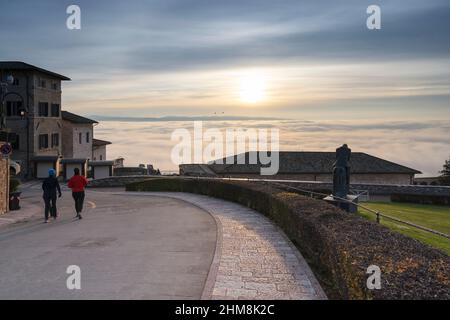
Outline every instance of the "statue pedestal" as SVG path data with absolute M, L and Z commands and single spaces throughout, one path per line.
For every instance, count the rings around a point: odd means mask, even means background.
M 347 212 L 352 213 L 356 213 L 358 209 L 357 205 L 358 201 L 358 197 L 353 195 L 347 195 L 346 198 L 349 201 L 345 201 L 337 199 L 336 199 L 331 195 L 323 199 L 324 200 L 329 203 Z

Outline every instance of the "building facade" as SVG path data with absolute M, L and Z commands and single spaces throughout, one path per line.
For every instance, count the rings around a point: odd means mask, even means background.
M 97 139 L 93 139 L 93 143 L 92 158 L 93 161 L 104 161 L 107 159 L 106 146 L 111 144 L 111 142 L 103 140 Z
M 93 159 L 94 124 L 95 125 L 99 123 L 97 121 L 74 114 L 67 111 L 62 111 L 62 130 L 63 140 L 62 154 L 64 158 L 73 158 L 91 160 Z
M 85 175 L 88 170 L 88 162 L 98 157 L 106 161 L 106 145 L 111 142 L 99 140 L 94 145 L 94 127 L 98 122 L 67 111 L 61 111 L 62 82 L 71 80 L 65 76 L 22 62 L 6 61 L 0 63 L 0 78 L 4 78 L 8 75 L 12 75 L 15 82 L 8 86 L 8 93 L 4 96 L 6 112 L 7 137 L 12 137 L 9 142 L 14 148 L 11 158 L 21 166 L 21 176 L 28 178 L 43 178 L 48 176 L 48 171 L 51 167 L 57 171 L 57 175 L 61 175 L 66 179 L 71 176 L 72 169 L 78 166 Z
M 0 62 L 0 76 L 13 75 L 14 83 L 8 87 L 8 93 L 5 98 L 7 130 L 16 134 L 16 140 L 11 142 L 14 149 L 11 159 L 21 164 L 23 174 L 29 177 L 34 176 L 39 177 L 51 167 L 58 169 L 57 161 L 62 154 L 61 138 L 62 134 L 61 99 L 62 89 L 62 81 L 70 81 L 68 77 L 25 63 L 7 61 L 9 62 Z

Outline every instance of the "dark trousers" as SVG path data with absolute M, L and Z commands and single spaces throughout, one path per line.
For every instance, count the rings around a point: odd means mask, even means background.
M 56 217 L 57 212 L 56 203 L 56 195 L 54 196 L 46 196 L 44 197 L 45 207 L 45 219 L 48 220 L 50 212 L 51 217 Z
M 85 196 L 85 192 L 83 191 L 81 192 L 73 192 L 72 195 L 75 202 L 75 209 L 77 213 L 77 214 L 81 213 L 83 209 L 83 205 Z

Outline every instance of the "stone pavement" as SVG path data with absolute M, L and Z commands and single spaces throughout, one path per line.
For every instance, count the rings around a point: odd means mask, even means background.
M 0 227 L 8 225 L 26 222 L 30 220 L 31 218 L 40 214 L 43 215 L 43 211 L 42 204 L 36 203 L 38 202 L 32 203 L 26 202 L 21 200 L 21 209 L 16 211 L 10 211 L 6 214 L 0 215 Z
M 241 205 L 210 197 L 195 194 L 162 192 L 135 193 L 129 192 L 129 194 L 164 196 L 179 199 L 195 205 L 210 213 L 215 218 L 218 225 L 218 235 L 216 251 L 202 299 L 326 299 L 324 292 L 304 259 L 295 247 L 280 229 L 266 217 L 255 211 Z

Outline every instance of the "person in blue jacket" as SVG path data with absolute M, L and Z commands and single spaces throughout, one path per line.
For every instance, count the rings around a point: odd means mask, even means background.
M 48 223 L 49 213 L 53 219 L 57 219 L 57 207 L 56 209 L 57 191 L 58 193 L 58 197 L 61 197 L 61 191 L 59 183 L 56 177 L 56 173 L 54 169 L 49 169 L 48 173 L 49 175 L 42 183 L 43 194 L 43 198 L 45 203 L 45 223 Z

